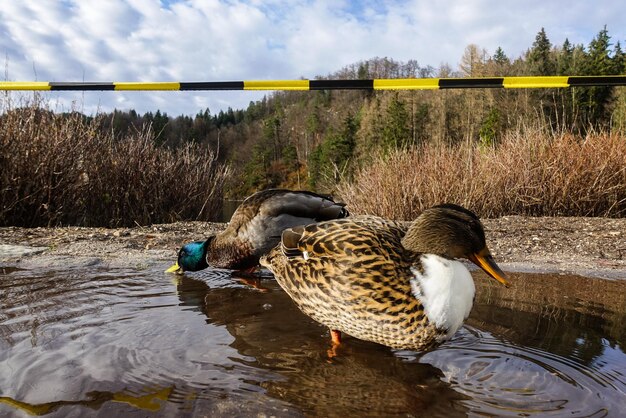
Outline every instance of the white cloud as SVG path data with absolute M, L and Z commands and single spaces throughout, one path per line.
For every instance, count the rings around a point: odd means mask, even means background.
M 626 35 L 621 1 L 580 2 L 525 0 L 513 3 L 494 0 L 446 0 L 439 2 L 412 0 L 390 2 L 313 0 L 309 1 L 215 0 L 166 1 L 146 0 L 72 0 L 62 1 L 24 0 L 3 3 L 0 13 L 0 50 L 7 58 L 10 80 L 85 81 L 202 81 L 266 79 L 289 79 L 329 74 L 348 64 L 376 56 L 385 56 L 399 60 L 416 59 L 422 66 L 448 63 L 455 68 L 467 44 L 474 43 L 491 53 L 500 45 L 510 57 L 517 57 L 531 46 L 537 32 L 543 26 L 553 44 L 561 44 L 567 36 L 571 42 L 587 44 L 606 23 L 612 39 L 625 43 Z M 160 109 L 171 115 L 193 114 L 208 106 L 214 113 L 227 107 L 240 108 L 263 96 L 263 92 L 87 92 L 83 93 L 49 93 L 50 99 L 59 99 L 67 108 L 73 99 L 83 103 L 85 111 L 135 108 L 138 112 Z

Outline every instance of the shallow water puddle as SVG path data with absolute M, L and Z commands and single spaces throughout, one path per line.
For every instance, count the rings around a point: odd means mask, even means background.
M 75 269 L 44 271 L 0 267 L 0 416 L 243 416 L 262 414 L 278 416 L 467 416 L 617 416 L 626 409 L 626 281 L 542 274 L 511 274 L 512 288 L 506 290 L 476 271 L 477 299 L 469 321 L 451 341 L 428 354 L 400 351 L 346 337 L 337 357 L 329 361 L 326 352 L 329 346 L 328 331 L 299 312 L 273 280 L 262 280 L 260 290 L 233 280 L 226 271 L 208 271 L 176 278 L 162 272 L 166 265 L 140 271 Z

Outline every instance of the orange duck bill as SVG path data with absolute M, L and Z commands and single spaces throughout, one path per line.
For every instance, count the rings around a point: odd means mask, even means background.
M 508 288 L 510 286 L 506 279 L 506 275 L 495 262 L 489 250 L 485 247 L 484 249 L 477 253 L 470 254 L 468 258 L 471 261 L 482 269 L 490 276 Z

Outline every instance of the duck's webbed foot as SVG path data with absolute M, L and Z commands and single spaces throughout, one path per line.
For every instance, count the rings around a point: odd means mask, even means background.
M 341 333 L 340 331 L 331 329 L 330 331 L 331 339 L 331 348 L 327 350 L 327 354 L 330 360 L 337 356 L 337 351 L 341 344 Z

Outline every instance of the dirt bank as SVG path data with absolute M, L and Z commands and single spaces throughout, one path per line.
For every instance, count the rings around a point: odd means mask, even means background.
M 626 278 L 626 219 L 554 217 L 532 217 L 511 216 L 484 220 L 488 243 L 496 259 L 506 271 L 534 271 L 567 272 L 612 278 Z M 34 266 L 87 265 L 101 265 L 115 267 L 144 268 L 155 263 L 166 265 L 175 260 L 176 252 L 182 242 L 201 239 L 224 228 L 224 224 L 200 222 L 181 222 L 143 227 L 113 229 L 68 227 L 54 228 L 24 228 L 8 227 L 0 228 L 0 266 L 7 265 L 30 267 Z

